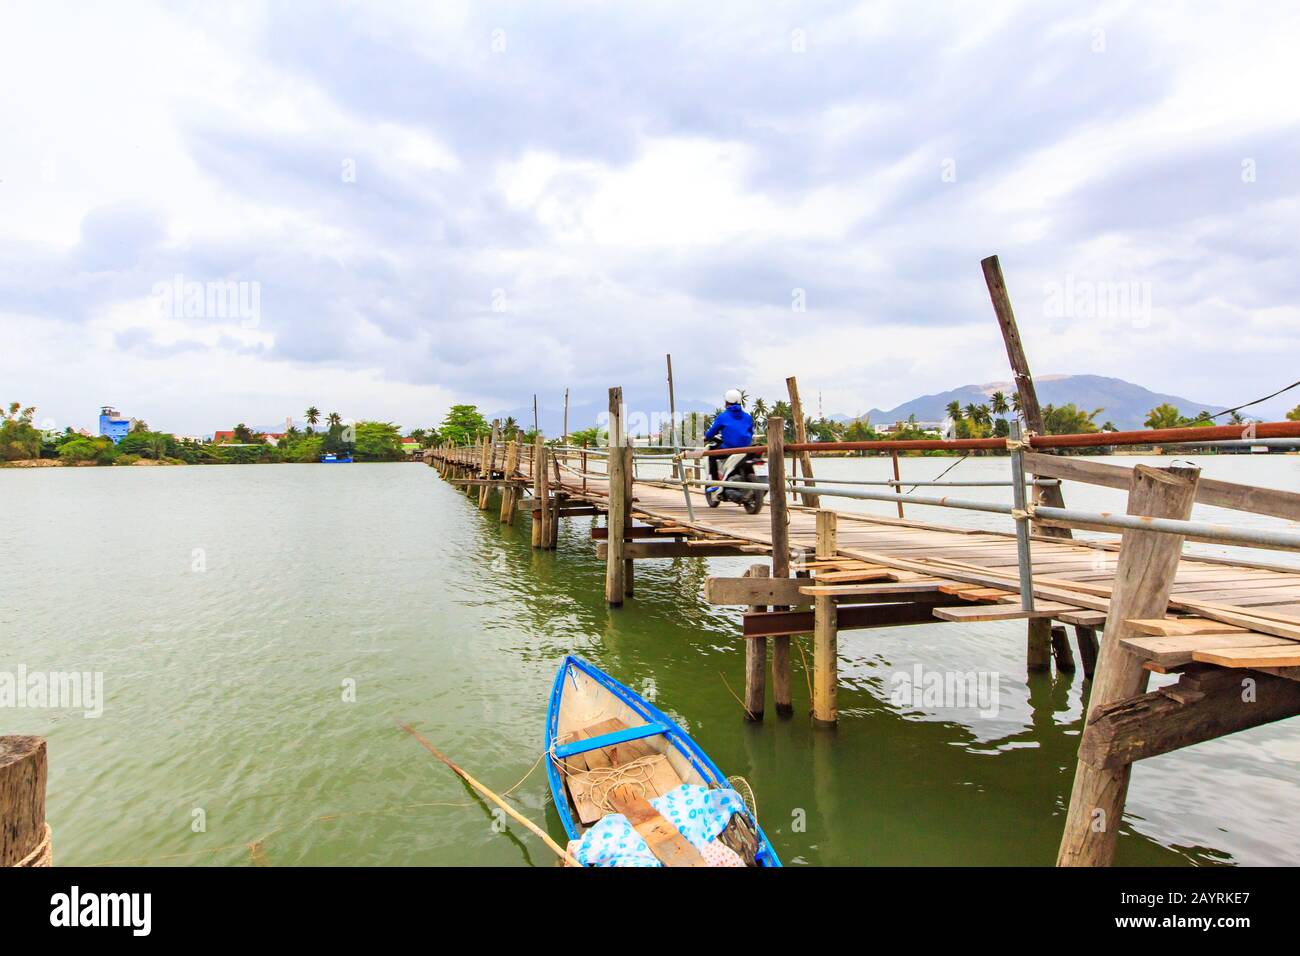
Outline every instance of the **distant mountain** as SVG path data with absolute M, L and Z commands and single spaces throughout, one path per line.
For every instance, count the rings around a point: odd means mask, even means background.
M 1049 375 L 1034 378 L 1040 404 L 1059 406 L 1070 403 L 1087 410 L 1102 408 L 1095 420 L 1099 426 L 1108 420 L 1121 430 L 1142 429 L 1149 410 L 1163 403 L 1174 404 L 1186 418 L 1204 411 L 1217 412 L 1226 407 L 1156 392 L 1117 378 L 1094 375 Z M 911 414 L 921 421 L 939 421 L 945 418 L 947 405 L 955 400 L 964 408 L 968 404 L 986 404 L 995 391 L 1003 391 L 1009 399 L 1015 387 L 1012 381 L 976 385 L 967 385 L 949 391 L 918 397 L 889 410 L 873 409 L 866 415 L 873 424 L 886 424 L 908 419 Z

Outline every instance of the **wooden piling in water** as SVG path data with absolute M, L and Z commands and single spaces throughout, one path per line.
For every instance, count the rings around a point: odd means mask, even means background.
M 504 466 L 504 474 L 506 481 L 503 487 L 501 500 L 500 521 L 505 524 L 513 524 L 518 498 L 518 488 L 513 479 L 519 463 L 519 441 L 511 440 L 507 445 Z
M 745 679 L 744 702 L 747 720 L 762 722 L 765 710 L 768 638 L 764 637 L 746 638 L 745 645 Z M 745 576 L 750 577 L 767 578 L 771 572 L 768 566 L 758 562 L 748 569 Z M 749 605 L 749 612 L 754 613 L 766 611 L 767 605 Z
M 552 547 L 552 536 L 554 519 L 549 462 L 551 451 L 542 443 L 538 449 L 539 456 L 538 475 L 538 507 L 536 514 L 539 525 L 539 542 L 538 547 L 548 550 Z
M 837 699 L 837 607 L 833 596 L 816 596 L 814 600 L 814 615 L 813 692 L 812 713 L 814 725 L 833 726 L 838 720 Z M 818 510 L 816 514 L 816 559 L 831 560 L 837 556 L 837 517 L 834 511 Z
M 784 419 L 770 416 L 767 420 L 768 503 L 771 525 L 772 556 L 771 560 L 772 578 L 786 578 L 790 576 L 790 557 L 784 451 Z M 790 668 L 790 636 L 773 637 L 772 652 L 772 677 L 775 708 L 778 716 L 793 716 Z M 788 610 L 783 605 L 773 610 Z
M 0 867 L 47 867 L 52 865 L 50 833 L 45 816 L 47 774 L 47 752 L 45 738 L 31 736 L 0 736 Z
M 1089 680 L 1093 679 L 1099 648 L 1097 633 L 1095 628 L 1082 626 L 1075 626 L 1076 642 L 1078 646 L 1080 662 L 1083 668 L 1085 679 Z
M 1026 622 L 1027 645 L 1026 668 L 1029 673 L 1050 672 L 1052 656 L 1051 618 L 1029 618 Z
M 632 518 L 632 509 L 634 501 L 634 452 L 632 447 L 625 445 L 622 451 L 624 462 L 623 472 L 624 478 L 624 486 L 623 499 L 625 503 L 624 512 L 624 529 L 625 535 L 630 530 L 633 523 Z M 624 563 L 624 596 L 630 599 L 634 594 L 634 560 L 627 558 Z
M 1120 641 L 1139 634 L 1129 620 L 1164 617 L 1183 545 L 1183 536 L 1144 530 L 1127 530 L 1123 534 L 1105 627 L 1106 639 L 1101 645 L 1087 708 L 1088 715 L 1080 747 L 1085 748 L 1098 710 L 1107 705 L 1144 693 L 1149 673 L 1143 668 L 1141 659 L 1127 651 Z M 1069 806 L 1057 861 L 1058 866 L 1106 866 L 1113 862 L 1132 765 L 1102 769 L 1078 760 Z M 1128 500 L 1127 514 L 1163 518 L 1188 519 L 1195 497 L 1200 469 L 1178 467 L 1161 470 L 1138 464 L 1134 469 Z
M 1074 657 L 1070 646 L 1068 634 L 1064 625 L 1052 625 L 1051 630 L 1051 643 L 1052 653 L 1058 674 L 1073 674 L 1076 669 Z
M 536 432 L 534 439 L 530 464 L 530 475 L 532 479 L 534 504 L 540 507 L 543 501 L 542 494 L 542 482 L 544 474 L 544 439 L 540 432 Z M 536 549 L 543 547 L 543 516 L 535 507 L 531 512 L 531 547 Z
M 558 546 L 558 536 L 559 522 L 563 505 L 567 498 L 560 489 L 564 488 L 560 465 L 560 459 L 563 452 L 557 449 L 551 449 L 549 457 L 550 465 L 552 469 L 554 481 L 550 502 L 550 512 L 547 528 L 548 533 L 547 542 L 548 549 L 555 550 Z
M 500 420 L 493 420 L 491 434 L 488 443 L 482 477 L 487 481 L 491 481 L 495 468 L 496 449 L 498 443 L 500 424 Z M 487 510 L 491 485 L 484 483 L 480 489 L 478 506 L 480 510 Z
M 606 583 L 606 599 L 609 606 L 621 606 L 625 598 L 626 578 L 625 537 L 623 530 L 629 517 L 627 495 L 628 483 L 625 474 L 627 458 L 623 453 L 622 426 L 622 408 L 623 396 L 621 386 L 609 389 L 609 438 L 607 466 L 608 474 L 608 509 L 607 526 L 609 530 L 607 554 Z

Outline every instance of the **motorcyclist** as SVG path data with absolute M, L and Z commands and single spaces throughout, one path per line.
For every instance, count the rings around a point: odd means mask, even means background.
M 724 395 L 725 408 L 716 416 L 705 434 L 706 443 L 720 449 L 749 447 L 753 445 L 754 424 L 752 417 L 741 407 L 742 397 L 738 389 L 731 388 Z M 717 469 L 718 457 L 710 457 L 710 476 L 717 479 Z

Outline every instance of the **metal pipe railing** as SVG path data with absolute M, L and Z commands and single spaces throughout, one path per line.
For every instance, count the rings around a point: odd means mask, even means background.
M 1026 508 L 1025 481 L 1023 447 L 1020 442 L 1021 433 L 1019 421 L 1011 424 L 1011 437 L 1015 443 L 1011 452 L 1012 485 L 1020 587 L 1022 610 L 1034 611 L 1031 543 L 1029 522 Z
M 913 481 L 893 480 L 870 481 L 841 479 L 835 478 L 835 482 L 840 485 L 897 487 L 901 486 L 930 487 L 1012 487 L 1012 481 L 933 481 L 917 480 Z M 1026 479 L 1025 484 L 1044 487 L 1060 485 L 1059 479 Z M 811 483 L 825 481 L 826 479 L 809 478 L 797 476 L 791 476 L 786 479 L 792 482 L 806 482 Z
M 1057 522 L 1068 526 L 1119 530 L 1147 530 L 1193 537 L 1201 541 L 1247 547 L 1300 551 L 1300 533 L 1282 530 L 1238 528 L 1202 521 L 1151 518 L 1102 512 L 1095 513 L 1072 509 L 1027 505 L 1022 509 L 1000 503 L 948 497 L 908 496 L 907 503 L 1007 515 L 1018 518 L 1021 511 L 1026 518 Z M 897 499 L 893 492 L 879 492 L 862 489 L 818 484 L 818 495 L 894 503 Z M 745 490 L 769 490 L 768 483 L 700 480 L 688 480 L 685 484 L 696 486 L 735 488 Z M 665 479 L 663 483 L 674 484 L 679 482 Z
M 1030 435 L 1023 441 L 1032 450 L 1071 448 L 1170 444 L 1192 444 L 1221 440 L 1245 441 L 1256 444 L 1259 440 L 1286 438 L 1300 439 L 1300 421 L 1246 424 L 1065 435 Z M 818 452 L 920 450 L 941 451 L 1008 450 L 1008 438 L 987 437 L 974 439 L 936 439 L 791 443 L 785 446 L 786 452 Z M 697 450 L 694 454 L 707 457 L 745 452 L 759 454 L 766 453 L 766 445 L 756 445 L 743 448 Z

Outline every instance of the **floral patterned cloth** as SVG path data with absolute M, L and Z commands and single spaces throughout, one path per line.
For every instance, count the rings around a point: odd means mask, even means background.
M 713 789 L 691 784 L 683 784 L 663 796 L 649 801 L 652 806 L 681 832 L 686 839 L 700 851 L 710 865 L 743 865 L 738 856 L 715 841 L 735 812 L 746 812 L 742 798 L 732 789 Z M 648 867 L 663 866 L 623 814 L 610 813 L 601 819 L 585 833 L 581 839 L 570 844 L 570 852 L 584 865 L 608 867 Z

